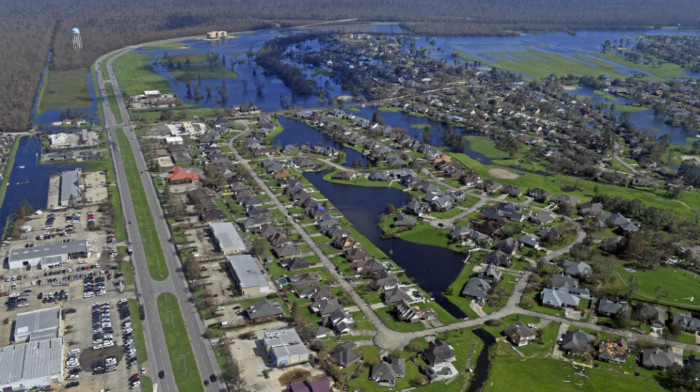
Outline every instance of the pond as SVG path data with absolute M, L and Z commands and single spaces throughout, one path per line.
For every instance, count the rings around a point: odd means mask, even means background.
M 352 163 L 356 162 L 358 166 L 365 167 L 370 161 L 359 152 L 353 149 L 344 146 L 327 134 L 295 120 L 285 117 L 280 117 L 279 120 L 284 129 L 281 133 L 274 138 L 272 142 L 275 146 L 278 142 L 283 146 L 290 144 L 300 146 L 305 144 L 331 146 L 346 154 L 345 167 L 352 167 Z M 335 157 L 327 157 L 332 161 Z
M 397 207 L 407 204 L 410 200 L 410 195 L 395 188 L 364 187 L 333 183 L 323 180 L 324 171 L 320 173 L 305 173 L 304 175 L 353 225 L 361 233 L 405 270 L 406 274 L 424 290 L 432 294 L 436 302 L 457 318 L 465 317 L 462 311 L 446 299 L 441 293 L 455 280 L 463 268 L 465 256 L 446 248 L 412 243 L 399 238 L 381 239 L 382 232 L 378 225 L 380 214 L 382 214 L 387 203 L 391 203 Z
M 0 237 L 2 237 L 8 217 L 15 213 L 23 200 L 27 200 L 34 208 L 44 210 L 47 206 L 49 177 L 54 174 L 79 167 L 81 165 L 51 164 L 40 164 L 42 149 L 41 140 L 37 137 L 23 137 L 19 143 L 14 166 L 10 178 L 6 180 L 9 184 L 5 198 L 0 209 Z

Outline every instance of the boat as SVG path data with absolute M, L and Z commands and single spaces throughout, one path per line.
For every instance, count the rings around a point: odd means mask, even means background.
M 26 167 L 23 165 L 18 166 L 19 169 L 23 169 Z

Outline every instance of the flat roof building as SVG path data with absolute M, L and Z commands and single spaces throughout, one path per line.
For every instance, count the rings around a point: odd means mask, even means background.
M 82 257 L 89 257 L 88 240 L 80 240 L 66 242 L 60 241 L 42 244 L 31 247 L 14 249 L 9 252 L 8 259 L 8 269 L 14 269 L 32 266 L 37 266 L 41 269 L 57 266 L 71 259 Z
M 210 225 L 211 229 L 219 248 L 224 254 L 229 255 L 245 252 L 246 248 L 245 244 L 232 223 L 228 222 L 212 222 Z
M 63 380 L 63 338 L 53 338 L 8 346 L 0 349 L 0 390 L 28 390 L 36 387 L 47 386 Z
M 76 169 L 71 171 L 65 171 L 61 173 L 59 204 L 61 206 L 68 206 L 72 200 L 76 201 L 80 201 L 81 195 L 80 176 L 81 178 L 81 169 Z
M 238 290 L 241 295 L 250 295 L 270 292 L 269 286 L 261 270 L 251 255 L 244 254 L 242 255 L 235 255 L 227 257 L 232 274 L 232 277 L 236 285 Z
M 18 314 L 12 339 L 16 342 L 28 340 L 35 341 L 55 338 L 60 337 L 60 326 L 61 316 L 59 307 L 52 307 L 54 308 L 42 309 Z
M 281 329 L 265 331 L 263 340 L 264 346 L 275 366 L 280 367 L 292 365 L 308 361 L 309 359 L 309 351 L 303 344 L 301 339 L 294 328 Z

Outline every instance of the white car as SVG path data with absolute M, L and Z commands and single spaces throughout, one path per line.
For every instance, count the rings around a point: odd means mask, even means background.
M 126 328 L 132 327 L 130 326 L 132 325 L 131 322 L 126 322 L 123 327 Z
M 93 348 L 93 350 L 98 351 L 96 350 L 101 350 L 103 347 L 103 345 L 99 344 L 98 345 L 94 345 Z
M 139 386 L 140 386 L 140 381 L 136 381 L 130 384 L 130 389 L 134 389 Z
M 106 340 L 103 344 L 104 347 L 113 347 L 114 345 L 113 341 L 111 340 Z
M 132 333 L 133 331 L 133 329 L 131 328 L 126 328 L 124 332 L 127 333 Z
M 97 340 L 93 340 L 93 345 L 103 344 L 101 343 L 103 343 L 103 339 L 95 339 Z
M 83 296 L 85 298 L 89 298 L 94 296 L 94 293 L 92 292 L 85 292 Z

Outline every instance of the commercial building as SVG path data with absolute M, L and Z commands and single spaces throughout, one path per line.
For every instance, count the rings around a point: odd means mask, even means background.
M 47 386 L 63 380 L 63 338 L 53 338 L 8 346 L 0 349 L 0 391 L 27 390 L 37 387 Z
M 221 252 L 227 255 L 230 255 L 245 252 L 246 248 L 245 244 L 232 223 L 228 222 L 211 222 L 210 227 Z
M 264 333 L 263 343 L 267 353 L 275 366 L 280 367 L 292 365 L 308 361 L 310 355 L 308 350 L 303 344 L 299 336 L 294 328 L 287 328 L 285 329 L 271 330 Z
M 14 269 L 32 266 L 37 266 L 41 269 L 58 266 L 70 259 L 85 257 L 90 257 L 90 254 L 87 240 L 65 242 L 60 241 L 36 245 L 32 247 L 15 249 L 11 250 L 8 256 L 8 269 Z
M 244 254 L 242 255 L 235 255 L 227 257 L 233 281 L 241 295 L 251 295 L 263 293 L 268 293 L 270 289 L 266 279 L 252 256 Z
M 31 341 L 45 340 L 60 337 L 60 328 L 61 316 L 59 307 L 52 307 L 54 308 L 42 309 L 18 314 L 14 329 L 13 340 L 17 342 L 28 340 Z
M 60 182 L 60 186 L 59 205 L 63 207 L 69 206 L 72 201 L 77 202 L 81 201 L 81 186 L 80 181 L 82 170 L 78 168 L 74 170 L 62 172 Z

